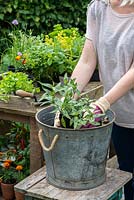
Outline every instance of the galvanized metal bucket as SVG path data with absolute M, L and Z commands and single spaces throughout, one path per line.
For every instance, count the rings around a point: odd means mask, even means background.
M 47 181 L 51 184 L 59 188 L 71 190 L 81 190 L 90 189 L 98 186 L 105 182 L 106 174 L 105 170 L 106 166 L 107 154 L 111 136 L 112 126 L 114 119 L 114 113 L 110 110 L 106 111 L 109 118 L 110 122 L 102 127 L 97 128 L 74 130 L 73 129 L 55 128 L 53 127 L 54 119 L 54 113 L 51 113 L 54 107 L 50 106 L 41 110 L 37 112 L 36 117 L 37 122 L 40 129 L 39 132 L 39 139 L 42 146 L 46 163 L 47 177 Z

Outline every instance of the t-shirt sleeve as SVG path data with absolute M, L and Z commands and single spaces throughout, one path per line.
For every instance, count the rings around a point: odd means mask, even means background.
M 95 8 L 95 1 L 93 1 L 88 5 L 87 12 L 87 19 L 86 28 L 86 32 L 85 37 L 88 39 L 92 40 L 92 41 L 95 47 L 96 45 L 95 46 L 96 36 L 96 23 Z

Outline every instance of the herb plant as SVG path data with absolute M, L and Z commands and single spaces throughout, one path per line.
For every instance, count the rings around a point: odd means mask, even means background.
M 43 102 L 42 105 L 50 103 L 54 108 L 53 112 L 55 113 L 59 111 L 61 115 L 61 126 L 65 128 L 69 128 L 67 126 L 68 122 L 66 121 L 69 121 L 69 127 L 73 128 L 74 129 L 78 129 L 85 125 L 89 123 L 95 126 L 99 126 L 100 122 L 95 121 L 96 118 L 104 116 L 104 114 L 94 114 L 94 110 L 91 104 L 94 101 L 89 99 L 89 97 L 82 97 L 76 100 L 72 97 L 76 94 L 80 97 L 80 93 L 78 89 L 77 90 L 77 85 L 74 79 L 69 79 L 66 73 L 64 77 L 63 83 L 59 83 L 55 85 L 49 84 L 41 83 L 42 87 L 43 87 L 44 93 L 40 99 L 41 102 Z M 64 97 L 64 100 L 62 100 L 58 97 Z M 86 112 L 86 115 L 83 114 Z

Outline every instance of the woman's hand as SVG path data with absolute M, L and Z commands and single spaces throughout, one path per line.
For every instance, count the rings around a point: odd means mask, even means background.
M 97 115 L 105 113 L 110 107 L 110 105 L 106 98 L 102 97 L 96 101 L 92 103 L 91 102 L 91 106 L 93 109 L 93 114 Z M 81 128 L 91 128 L 95 126 L 89 122 L 90 123 L 86 123 L 88 124 L 82 126 Z M 95 120 L 95 122 L 100 122 L 101 120 L 101 118 L 100 117 L 96 117 Z M 87 116 L 86 115 L 89 113 L 85 112 L 83 116 L 83 118 Z
M 110 108 L 110 104 L 108 100 L 104 97 L 100 97 L 97 101 L 93 102 L 91 105 L 95 107 L 95 110 L 94 111 L 98 109 L 100 109 L 102 113 L 104 113 Z

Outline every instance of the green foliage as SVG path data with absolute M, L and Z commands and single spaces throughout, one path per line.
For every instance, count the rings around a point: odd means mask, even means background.
M 56 80 L 59 76 L 66 73 L 69 75 L 71 74 L 78 60 L 81 53 L 85 38 L 79 33 L 77 28 L 68 28 L 64 29 L 60 24 L 54 25 L 53 31 L 46 35 L 41 34 L 37 36 L 32 36 L 32 33 L 26 34 L 26 33 L 16 29 L 10 33 L 10 37 L 12 42 L 12 46 L 3 54 L 1 63 L 2 63 L 3 68 L 10 65 L 14 65 L 17 71 L 30 72 L 33 76 L 36 81 L 48 82 L 52 82 Z
M 77 63 L 81 53 L 85 38 L 82 36 L 80 34 L 77 28 L 69 28 L 63 29 L 61 25 L 60 24 L 56 24 L 58 25 L 55 25 L 53 31 L 46 35 L 45 39 L 45 43 L 48 50 L 48 51 L 46 55 L 47 59 L 47 65 L 51 67 L 48 68 L 55 69 L 55 74 L 61 75 L 66 73 L 69 75 L 71 74 L 73 70 Z
M 30 149 L 29 144 L 30 136 L 29 132 L 30 132 L 29 126 L 28 124 L 24 124 L 17 122 L 12 122 L 12 124 L 11 128 L 9 132 L 2 136 L 0 136 L 0 140 L 2 139 L 3 143 L 0 144 L 0 177 L 4 183 L 18 183 L 30 174 Z
M 1 178 L 3 183 L 17 183 L 19 182 L 29 175 L 30 171 L 29 170 L 30 165 L 29 164 L 29 147 L 27 147 L 22 151 L 16 151 L 15 149 L 11 149 L 6 152 L 1 153 L 0 160 L 0 178 Z M 28 156 L 25 155 L 27 152 Z
M 14 167 L 10 167 L 10 170 L 5 168 L 4 166 L 1 170 L 0 168 L 1 177 L 0 178 L 1 178 L 3 183 L 12 184 L 16 183 L 16 172 Z
M 34 30 L 33 34 L 36 35 L 42 33 L 49 33 L 54 25 L 60 23 L 65 28 L 74 27 L 78 27 L 83 35 L 84 32 L 85 34 L 86 13 L 87 5 L 89 2 L 89 0 L 82 1 L 78 0 L 69 1 L 65 0 L 64 1 L 44 0 L 39 1 L 37 0 L 32 0 L 28 1 L 22 0 L 7 0 L 0 3 L 0 30 L 1 40 L 0 44 L 1 46 L 0 48 L 2 53 L 3 49 L 8 45 L 8 43 L 4 41 L 10 31 L 10 24 L 7 22 L 10 22 L 15 19 L 18 19 L 19 22 L 21 22 L 21 27 L 24 31 L 25 29 L 30 30 L 30 29 Z
M 100 125 L 100 123 L 94 120 L 98 117 L 103 116 L 103 114 L 98 115 L 93 112 L 94 110 L 91 104 L 94 100 L 89 100 L 88 96 L 83 98 L 82 97 L 77 100 L 76 101 L 73 97 L 76 93 L 80 98 L 80 93 L 78 89 L 77 90 L 77 85 L 74 79 L 69 79 L 65 73 L 64 79 L 64 83 L 59 83 L 56 85 L 42 83 L 44 93 L 40 99 L 41 102 L 43 102 L 42 105 L 46 104 L 50 104 L 54 106 L 54 110 L 55 114 L 58 111 L 61 115 L 61 123 L 62 127 L 67 127 L 66 119 L 70 120 L 69 121 L 69 127 L 76 129 L 79 129 L 82 125 L 86 125 L 88 123 L 92 124 L 96 126 Z M 59 95 L 65 99 L 63 99 L 59 98 Z M 86 115 L 83 114 L 86 112 Z
M 28 79 L 28 75 L 24 74 L 26 73 L 20 72 L 15 73 L 13 72 L 9 72 L 5 74 L 3 74 L 2 79 L 0 82 L 0 100 L 6 100 L 8 99 L 10 94 L 15 94 L 16 90 L 17 90 L 21 89 L 26 91 L 29 92 L 38 92 L 40 91 L 39 88 L 35 88 L 33 84 L 33 81 Z
M 37 72 L 36 74 L 36 69 L 39 70 L 36 68 L 40 68 L 41 67 L 39 66 L 44 64 L 43 61 L 45 46 L 44 45 L 44 37 L 43 35 L 37 36 L 32 36 L 32 32 L 30 31 L 27 35 L 26 33 L 21 31 L 22 30 L 15 30 L 10 33 L 11 45 L 11 47 L 6 50 L 3 54 L 2 57 L 1 64 L 3 68 L 14 65 L 13 66 L 15 67 L 16 71 L 28 72 L 32 73 L 35 77 L 35 79 L 40 76 L 39 74 L 41 73 Z

